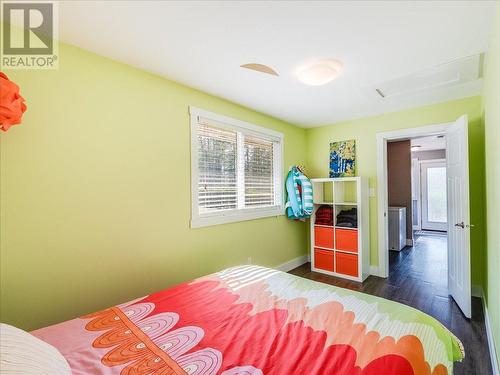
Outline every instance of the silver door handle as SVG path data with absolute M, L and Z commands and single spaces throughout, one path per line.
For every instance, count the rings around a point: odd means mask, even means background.
M 456 223 L 455 226 L 457 227 L 461 227 L 463 230 L 466 226 L 468 228 L 472 228 L 476 226 L 473 224 L 469 224 L 465 225 L 464 222 L 459 222 L 461 223 Z

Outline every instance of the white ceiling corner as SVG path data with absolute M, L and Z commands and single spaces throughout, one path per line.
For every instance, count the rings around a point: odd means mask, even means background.
M 445 137 L 433 136 L 424 137 L 416 138 L 411 139 L 411 146 L 420 146 L 417 151 L 421 151 L 440 150 L 446 149 L 446 141 Z
M 61 1 L 60 6 L 60 37 L 62 41 L 154 73 L 304 127 L 331 124 L 339 121 L 424 105 L 479 94 L 482 83 L 481 79 L 391 97 L 384 100 L 377 100 L 365 93 L 367 88 L 462 58 L 487 51 L 495 1 L 432 1 L 410 2 L 378 1 L 256 1 Z M 299 65 L 315 58 L 340 59 L 344 65 L 343 73 L 334 81 L 322 87 L 308 87 L 298 82 L 293 74 Z M 245 63 L 267 64 L 279 73 L 279 77 L 240 68 Z

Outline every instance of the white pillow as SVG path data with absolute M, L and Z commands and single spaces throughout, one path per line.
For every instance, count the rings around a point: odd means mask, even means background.
M 6 324 L 0 323 L 0 373 L 3 375 L 19 374 L 28 375 L 67 375 L 71 375 L 71 370 L 66 360 L 56 348 L 32 335 L 27 332 L 12 326 Z

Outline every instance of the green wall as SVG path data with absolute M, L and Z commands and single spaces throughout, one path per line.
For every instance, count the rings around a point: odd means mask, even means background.
M 8 76 L 19 85 L 29 107 L 22 124 L 1 135 L 1 208 L 0 213 L 1 281 L 0 320 L 29 330 L 67 319 L 150 293 L 180 282 L 233 265 L 245 263 L 251 256 L 254 264 L 275 266 L 306 253 L 306 224 L 287 220 L 284 216 L 190 230 L 190 134 L 188 106 L 192 105 L 280 131 L 285 134 L 285 170 L 289 165 L 305 162 L 305 130 L 159 77 L 70 46 L 62 45 L 60 49 L 60 69 L 55 71 L 7 71 Z
M 483 118 L 485 126 L 485 149 L 486 171 L 486 213 L 488 226 L 487 239 L 485 287 L 487 306 L 491 324 L 494 335 L 498 362 L 500 363 L 500 6 L 497 5 L 496 20 L 488 53 L 486 59 L 485 80 L 482 105 L 483 109 Z
M 475 199 L 471 199 L 471 222 L 475 224 L 475 228 L 471 231 L 472 283 L 481 285 L 484 266 L 483 253 L 485 241 L 484 203 L 483 199 L 484 185 L 484 128 L 481 120 L 480 103 L 480 97 L 472 97 L 408 110 L 343 122 L 328 126 L 324 126 L 307 130 L 308 166 L 312 177 L 322 177 L 328 175 L 329 154 L 329 142 L 356 138 L 357 162 L 357 171 L 358 175 L 369 177 L 371 187 L 376 188 L 377 171 L 376 140 L 376 133 L 386 131 L 450 122 L 464 114 L 468 115 L 469 122 L 470 194 Z M 370 197 L 370 221 L 371 265 L 378 265 L 377 204 L 376 197 Z

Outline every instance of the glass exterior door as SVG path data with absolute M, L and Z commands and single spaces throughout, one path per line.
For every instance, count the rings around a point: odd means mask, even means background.
M 421 172 L 422 212 L 422 229 L 445 231 L 447 230 L 447 202 L 446 165 L 444 161 L 436 162 L 421 162 Z

